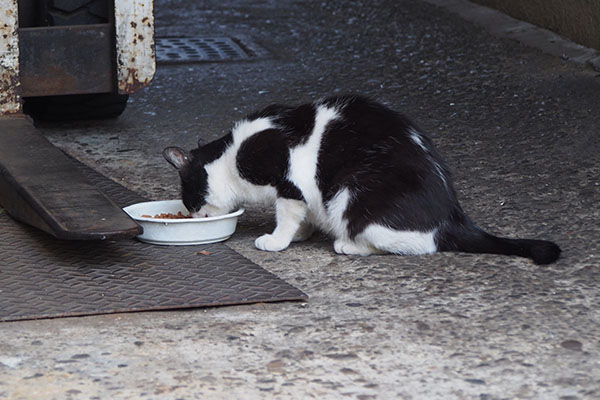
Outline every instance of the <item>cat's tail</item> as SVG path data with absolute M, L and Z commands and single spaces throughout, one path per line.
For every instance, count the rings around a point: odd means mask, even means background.
M 526 239 L 512 239 L 499 237 L 489 234 L 467 220 L 462 223 L 443 227 L 438 232 L 436 239 L 436 243 L 439 251 L 455 251 L 473 253 L 485 253 L 492 254 L 513 255 L 530 258 L 537 264 L 551 264 L 559 258 L 561 251 L 558 245 L 550 241 Z

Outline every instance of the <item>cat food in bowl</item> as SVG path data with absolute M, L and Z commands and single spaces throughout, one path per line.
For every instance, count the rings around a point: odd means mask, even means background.
M 143 234 L 136 236 L 140 240 L 147 243 L 166 245 L 189 245 L 213 243 L 227 240 L 235 231 L 238 217 L 243 213 L 243 209 L 221 216 L 201 218 L 195 218 L 191 217 L 181 200 L 166 200 L 162 201 L 153 201 L 134 204 L 122 209 L 143 228 Z

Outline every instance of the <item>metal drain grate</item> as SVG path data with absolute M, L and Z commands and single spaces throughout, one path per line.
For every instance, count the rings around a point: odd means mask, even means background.
M 164 63 L 177 63 L 221 61 L 244 60 L 250 59 L 253 55 L 246 51 L 237 43 L 229 37 L 197 37 L 193 38 L 173 37 L 168 37 L 164 38 L 156 38 L 156 54 L 157 62 Z

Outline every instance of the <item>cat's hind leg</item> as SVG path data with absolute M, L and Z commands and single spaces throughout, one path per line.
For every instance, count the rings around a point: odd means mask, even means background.
M 300 200 L 287 199 L 283 198 L 276 199 L 276 227 L 272 234 L 268 234 L 261 236 L 255 240 L 255 245 L 258 249 L 268 251 L 279 251 L 287 248 L 294 238 L 307 214 L 307 204 Z
M 350 239 L 343 239 L 341 238 L 334 241 L 334 248 L 335 252 L 339 254 L 352 255 L 358 255 L 365 256 L 373 254 L 381 254 L 386 253 L 366 243 L 361 243 L 354 241 Z
M 381 252 L 405 255 L 418 255 L 435 253 L 437 249 L 435 242 L 436 229 L 429 232 L 424 232 L 405 230 L 396 230 L 377 224 L 371 224 L 362 232 L 357 236 L 357 240 L 367 244 L 376 248 Z
M 406 231 L 400 231 L 392 229 L 376 224 L 371 224 L 353 240 L 345 238 L 338 238 L 334 243 L 334 249 L 339 254 L 355 255 L 388 254 L 414 255 L 429 254 L 436 252 L 437 248 L 435 242 L 435 230 L 430 232 Z

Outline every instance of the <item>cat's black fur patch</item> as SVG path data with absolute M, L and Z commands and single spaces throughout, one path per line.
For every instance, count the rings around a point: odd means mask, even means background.
M 182 201 L 186 207 L 191 212 L 196 212 L 206 203 L 205 198 L 207 194 L 207 187 L 208 177 L 206 171 L 202 168 L 195 167 L 191 164 L 190 164 L 179 171 L 181 182 L 181 191 Z
M 230 131 L 228 134 L 216 140 L 211 142 L 191 151 L 190 153 L 192 157 L 193 166 L 196 167 L 207 164 L 219 158 L 230 145 L 233 141 L 232 133 Z
M 295 108 L 288 109 L 274 120 L 275 123 L 286 128 L 284 133 L 290 148 L 292 148 L 305 143 L 313 130 L 316 112 L 315 106 L 312 104 L 306 104 Z
M 289 148 L 297 146 L 305 142 L 314 128 L 314 124 L 316 109 L 313 104 L 306 104 L 295 107 L 285 106 L 276 104 L 269 106 L 262 110 L 251 114 L 246 119 L 251 120 L 259 118 L 270 118 L 278 126 L 286 141 Z
M 289 145 L 285 135 L 282 135 L 279 129 L 267 129 L 251 136 L 242 143 L 238 151 L 236 159 L 236 166 L 241 177 L 256 185 L 270 185 L 276 188 L 279 197 L 298 200 L 302 200 L 303 197 L 299 189 L 287 179 L 289 159 Z M 270 156 L 265 157 L 266 153 Z

